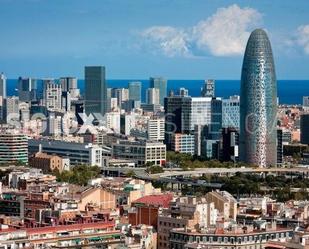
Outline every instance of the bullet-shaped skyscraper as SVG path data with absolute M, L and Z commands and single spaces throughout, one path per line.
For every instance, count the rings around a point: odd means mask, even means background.
M 240 160 L 244 162 L 262 167 L 275 166 L 277 162 L 277 132 L 276 128 L 277 120 L 277 86 L 273 56 L 270 42 L 265 31 L 261 29 L 256 29 L 251 34 L 247 44 L 243 62 L 241 81 L 240 114 Z

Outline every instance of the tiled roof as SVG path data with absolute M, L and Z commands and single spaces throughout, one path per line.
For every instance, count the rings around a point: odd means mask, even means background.
M 164 194 L 162 195 L 150 195 L 142 197 L 134 201 L 133 204 L 144 204 L 149 206 L 153 206 L 160 207 L 168 208 L 169 206 L 170 201 L 173 199 L 173 195 L 171 194 Z

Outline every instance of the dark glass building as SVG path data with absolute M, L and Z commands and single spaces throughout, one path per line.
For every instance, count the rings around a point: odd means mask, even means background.
M 276 126 L 277 120 L 276 116 L 277 112 L 277 86 L 273 56 L 270 42 L 265 31 L 261 29 L 256 29 L 251 34 L 247 44 L 243 62 L 241 81 L 240 114 L 240 160 L 247 163 L 257 165 L 261 167 L 275 166 L 277 162 L 277 131 Z
M 191 97 L 173 96 L 169 96 L 164 99 L 165 119 L 165 143 L 169 151 L 171 148 L 172 135 L 175 133 L 184 133 L 189 134 L 191 130 Z
M 302 114 L 300 120 L 300 125 L 301 137 L 300 137 L 302 145 L 303 144 L 308 144 L 309 146 L 309 114 Z
M 211 103 L 211 117 L 210 132 L 210 136 L 212 140 L 219 140 L 221 136 L 222 122 L 222 100 L 219 98 L 212 98 Z
M 222 134 L 220 142 L 220 161 L 224 161 L 222 162 L 228 161 L 237 162 L 239 158 L 238 155 L 239 137 L 239 133 L 237 129 L 233 127 L 229 127 L 227 128 L 223 128 L 222 130 Z
M 105 67 L 101 66 L 86 66 L 85 69 L 85 111 L 87 115 L 92 114 L 101 114 L 102 116 L 106 113 L 107 107 L 107 86 L 105 78 Z
M 282 165 L 283 161 L 283 133 L 282 129 L 278 129 L 277 132 L 277 165 Z
M 37 83 L 35 79 L 19 77 L 18 82 L 18 92 L 19 100 L 22 102 L 27 102 L 36 101 L 37 97 Z

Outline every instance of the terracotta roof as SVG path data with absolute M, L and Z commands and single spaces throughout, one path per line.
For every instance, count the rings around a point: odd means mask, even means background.
M 168 208 L 169 206 L 170 201 L 173 199 L 173 195 L 171 194 L 164 194 L 162 195 L 150 195 L 142 197 L 134 201 L 132 204 L 144 204 L 149 206 L 153 206 L 160 207 Z

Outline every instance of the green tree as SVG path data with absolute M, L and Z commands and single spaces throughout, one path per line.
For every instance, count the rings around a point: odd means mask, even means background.
M 96 166 L 80 165 L 73 167 L 72 170 L 68 171 L 64 171 L 60 173 L 58 172 L 54 172 L 57 178 L 57 181 L 62 182 L 66 182 L 74 184 L 83 185 L 87 185 L 87 184 L 89 180 L 99 176 L 100 174 L 100 168 Z
M 151 166 L 147 168 L 146 171 L 146 172 L 150 174 L 154 174 L 163 173 L 164 171 L 164 169 L 160 166 Z
M 127 177 L 131 177 L 132 178 L 136 177 L 136 172 L 135 174 L 134 170 L 129 170 L 126 174 Z

